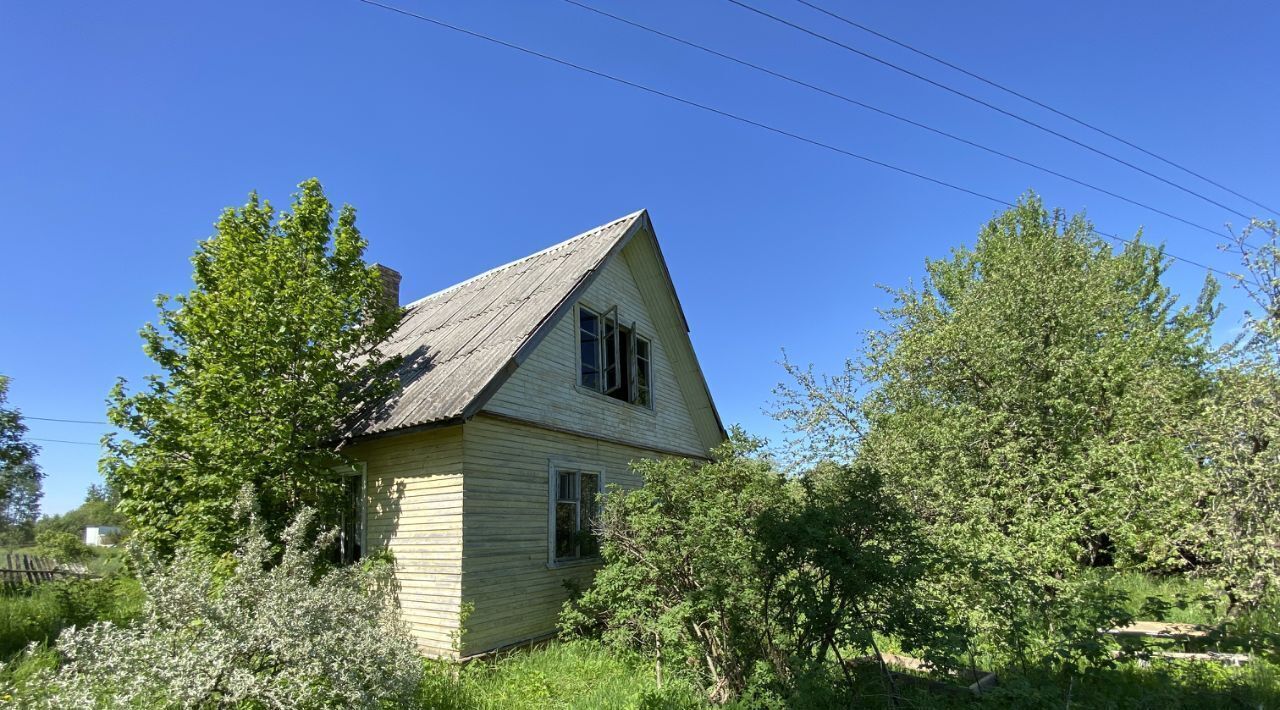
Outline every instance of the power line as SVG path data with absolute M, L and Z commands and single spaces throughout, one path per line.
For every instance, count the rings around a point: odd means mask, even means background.
M 982 99 L 954 88 L 831 37 L 755 7 L 740 0 L 725 0 L 732 4 L 873 61 L 997 112 L 1057 137 L 1144 174 L 1247 220 L 1250 216 L 1196 191 L 1179 184 L 1114 155 L 1085 143 L 1035 121 L 1002 108 Z
M 1189 220 L 1153 206 L 999 150 L 845 95 L 674 35 L 644 24 L 608 12 L 576 0 L 563 0 L 563 2 L 712 55 L 720 58 L 882 115 L 1057 177 L 1169 218 L 1221 238 L 1230 238 L 1227 234 Z
M 1280 214 L 1277 210 L 1247 196 L 1181 164 L 1136 144 L 1111 132 L 1000 83 L 966 69 L 940 57 L 901 41 L 835 12 L 807 0 L 795 0 L 799 3 L 844 23 L 871 34 L 956 71 L 1035 105 L 1123 144 L 1225 191 L 1256 206 L 1275 214 Z
M 755 127 L 848 157 L 862 161 L 1008 207 L 1015 207 L 1014 203 L 866 156 L 817 140 L 635 82 L 619 77 L 504 40 L 461 27 L 444 21 L 374 0 L 356 0 L 362 3 L 459 33 L 633 88 L 751 126 Z M 1194 260 L 1165 252 L 1169 257 L 1225 276 L 1230 274 Z M 1131 244 L 1137 242 L 1094 229 L 1097 235 L 1122 243 Z
M 89 442 L 65 440 L 58 439 L 40 438 L 31 437 L 30 440 L 35 441 L 51 443 L 73 444 L 78 445 L 101 446 L 100 442 Z
M 103 421 L 88 420 L 68 419 L 22 415 L 23 420 L 31 420 L 55 422 L 81 424 L 110 425 L 109 422 Z

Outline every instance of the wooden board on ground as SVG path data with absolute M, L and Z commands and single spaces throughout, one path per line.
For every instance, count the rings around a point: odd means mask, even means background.
M 1151 638 L 1174 639 L 1182 639 L 1203 638 L 1209 635 L 1209 629 L 1203 626 L 1194 624 L 1147 621 L 1136 621 L 1126 626 L 1100 630 L 1100 633 L 1117 636 L 1138 636 Z
M 1141 665 L 1149 665 L 1150 660 L 1155 659 L 1174 661 L 1189 661 L 1212 662 L 1226 666 L 1237 667 L 1245 665 L 1252 661 L 1252 657 L 1248 654 L 1212 651 L 1192 652 L 1152 651 L 1135 653 L 1117 651 L 1112 655 L 1117 658 L 1136 658 Z

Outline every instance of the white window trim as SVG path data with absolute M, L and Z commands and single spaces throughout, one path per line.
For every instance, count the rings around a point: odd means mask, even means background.
M 547 546 L 548 558 L 547 567 L 552 569 L 597 564 L 601 561 L 600 555 L 559 560 L 556 557 L 556 512 L 558 477 L 558 471 L 563 469 L 581 472 L 596 473 L 598 477 L 597 492 L 602 498 L 599 504 L 602 510 L 603 497 L 607 488 L 605 467 L 599 464 L 561 458 L 550 458 L 548 464 L 547 489 L 548 501 Z

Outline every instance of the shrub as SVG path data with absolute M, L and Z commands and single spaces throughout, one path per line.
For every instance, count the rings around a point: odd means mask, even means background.
M 248 499 L 242 496 L 240 508 L 250 521 L 235 553 L 222 565 L 189 553 L 179 553 L 171 563 L 160 563 L 152 553 L 139 552 L 140 579 L 146 595 L 141 617 L 132 627 L 106 622 L 64 632 L 55 646 L 63 661 L 58 671 L 44 673 L 42 695 L 28 700 L 31 705 L 49 707 L 93 707 L 139 705 L 166 707 L 379 707 L 386 703 L 405 705 L 416 695 L 423 664 L 393 605 L 390 565 L 382 561 L 362 567 L 317 568 L 318 560 L 332 540 L 332 534 L 312 535 L 315 513 L 304 509 L 285 531 L 284 546 L 278 564 L 256 515 L 247 515 Z
M 916 636 L 914 627 L 929 627 L 932 614 L 913 605 L 917 546 L 911 539 L 911 526 L 879 491 L 879 478 L 867 472 L 826 464 L 791 481 L 759 455 L 760 443 L 736 433 L 709 464 L 673 459 L 636 463 L 635 470 L 645 479 L 643 488 L 609 495 L 598 531 L 606 564 L 580 598 L 567 604 L 560 620 L 566 635 L 599 633 L 613 648 L 651 658 L 658 682 L 692 672 L 714 702 L 724 703 L 749 694 L 758 699 L 786 693 L 844 650 L 872 649 L 874 632 Z
M 629 492 L 614 491 L 607 500 L 600 529 L 605 566 L 579 600 L 567 607 L 561 619 L 564 628 L 580 631 L 602 630 L 605 640 L 617 649 L 639 649 L 654 660 L 659 678 L 664 668 L 697 667 L 714 700 L 723 702 L 744 691 L 755 662 L 764 657 L 760 634 L 765 624 L 757 563 L 761 558 L 761 546 L 753 528 L 755 519 L 784 496 L 784 479 L 761 460 L 750 457 L 756 447 L 752 442 L 734 441 L 719 450 L 716 461 L 702 466 L 682 459 L 637 462 L 634 469 L 644 478 L 644 487 Z
M 61 563 L 71 563 L 84 561 L 93 555 L 93 550 L 76 535 L 71 533 L 51 530 L 43 530 L 36 535 L 36 554 L 43 557 L 47 557 Z

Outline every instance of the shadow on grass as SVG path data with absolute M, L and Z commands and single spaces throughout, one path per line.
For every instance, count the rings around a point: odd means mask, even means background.
M 1153 662 L 1148 668 L 1126 663 L 1113 669 L 1094 669 L 1082 674 L 1067 677 L 1047 675 L 1012 677 L 987 699 L 995 707 L 1060 708 L 1068 705 L 1073 708 L 1156 708 L 1163 710 L 1178 708 L 1280 708 L 1280 678 L 1275 667 L 1265 663 L 1258 663 L 1240 668 L 1229 668 L 1206 662 Z

